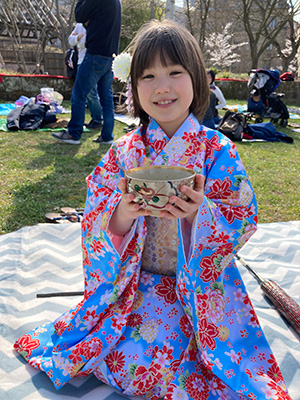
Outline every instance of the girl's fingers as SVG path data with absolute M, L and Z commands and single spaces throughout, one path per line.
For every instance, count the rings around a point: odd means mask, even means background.
M 195 181 L 194 188 L 191 188 L 187 186 L 183 186 L 181 189 L 182 192 L 186 195 L 193 201 L 197 203 L 198 203 L 200 196 L 201 198 L 204 194 L 204 187 L 205 179 L 203 175 L 197 174 L 195 178 Z
M 119 181 L 118 187 L 122 194 L 122 195 L 126 193 L 127 193 L 127 183 L 126 178 L 121 178 L 120 183 Z

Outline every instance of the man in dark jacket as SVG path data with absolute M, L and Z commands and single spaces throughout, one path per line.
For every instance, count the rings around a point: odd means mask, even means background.
M 85 25 L 87 33 L 86 40 L 86 55 L 78 70 L 72 93 L 71 104 L 71 119 L 66 130 L 59 133 L 52 133 L 53 137 L 62 142 L 70 144 L 79 144 L 83 130 L 85 115 L 85 105 L 87 95 L 92 87 L 98 82 L 98 91 L 103 112 L 103 124 L 101 133 L 96 142 L 109 144 L 113 142 L 114 114 L 114 108 L 112 87 L 113 75 L 111 68 L 114 54 L 118 55 L 121 24 L 121 5 L 120 0 L 79 0 L 76 6 L 75 13 L 76 21 Z

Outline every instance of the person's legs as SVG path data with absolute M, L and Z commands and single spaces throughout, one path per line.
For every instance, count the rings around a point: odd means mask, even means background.
M 102 109 L 98 93 L 97 84 L 93 86 L 93 87 L 90 91 L 87 96 L 87 102 L 89 110 L 91 115 L 92 121 L 96 122 L 97 123 L 102 123 Z
M 113 75 L 111 68 L 109 67 L 106 72 L 98 82 L 98 91 L 102 108 L 103 116 L 103 125 L 101 133 L 101 138 L 105 141 L 109 141 L 113 140 L 114 118 L 114 112 L 113 93 L 112 89 Z
M 97 60 L 94 59 L 100 56 L 93 56 L 95 55 L 86 54 L 86 55 L 78 70 L 75 82 L 72 93 L 71 102 L 71 119 L 68 125 L 68 132 L 74 139 L 79 140 L 82 135 L 85 117 L 85 108 L 86 100 L 87 96 L 91 89 L 95 86 L 99 79 L 100 74 L 95 70 L 94 65 Z

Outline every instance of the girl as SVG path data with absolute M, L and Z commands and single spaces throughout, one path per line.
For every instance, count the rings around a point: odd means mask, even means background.
M 158 22 L 152 21 L 139 31 L 134 42 L 130 77 L 132 86 L 132 104 L 135 116 L 140 118 L 142 126 L 116 141 L 87 180 L 88 188 L 84 220 L 82 226 L 85 285 L 84 299 L 75 307 L 52 323 L 34 330 L 17 341 L 15 347 L 33 366 L 45 371 L 58 390 L 74 376 L 83 376 L 92 373 L 102 381 L 121 391 L 125 395 L 140 395 L 153 400 L 201 399 L 289 399 L 281 374 L 264 336 L 238 271 L 233 261 L 234 255 L 256 230 L 256 205 L 253 192 L 234 144 L 220 134 L 198 125 L 208 105 L 209 92 L 205 68 L 197 42 L 185 28 L 170 21 Z M 194 189 L 181 188 L 190 201 L 184 201 L 175 196 L 171 197 L 167 212 L 162 210 L 160 218 L 154 217 L 134 203 L 132 194 L 127 193 L 124 175 L 127 169 L 148 165 L 166 165 L 183 166 L 196 170 L 197 176 Z

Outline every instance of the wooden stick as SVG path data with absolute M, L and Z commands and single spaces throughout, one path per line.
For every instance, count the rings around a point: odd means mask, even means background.
M 36 297 L 39 298 L 59 297 L 74 296 L 80 296 L 84 295 L 84 292 L 82 291 L 74 291 L 72 292 L 65 292 L 47 293 L 40 293 L 36 294 Z

